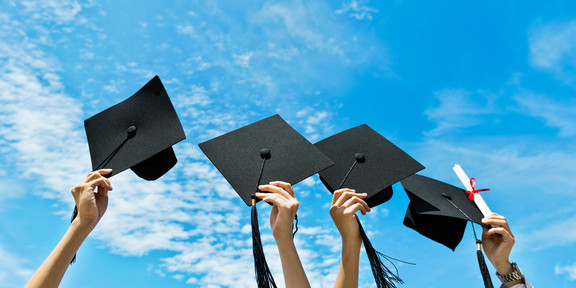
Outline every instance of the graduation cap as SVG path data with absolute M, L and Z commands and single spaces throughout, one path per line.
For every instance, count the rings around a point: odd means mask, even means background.
M 365 124 L 344 131 L 318 142 L 314 145 L 335 161 L 335 165 L 318 173 L 321 180 L 330 192 L 346 187 L 369 195 L 365 200 L 371 208 L 387 201 L 391 198 L 393 193 L 391 185 L 425 168 L 406 153 Z M 389 270 L 382 262 L 378 255 L 383 255 L 375 250 L 371 244 L 361 224 L 357 218 L 363 242 L 370 261 L 372 270 L 378 287 L 395 287 L 394 282 L 402 283 L 401 279 Z
M 461 241 L 468 221 L 482 225 L 481 219 L 484 217 L 481 211 L 474 202 L 470 200 L 469 193 L 465 190 L 431 178 L 419 175 L 413 175 L 401 181 L 401 182 L 410 200 L 404 221 L 404 225 L 415 230 L 422 235 L 444 245 L 450 249 L 454 250 Z M 485 262 L 481 249 L 481 242 L 476 236 L 476 232 L 474 231 L 477 242 L 477 254 L 481 272 L 483 276 L 485 287 L 493 287 Z
M 186 138 L 184 131 L 175 110 L 159 77 L 156 76 L 129 98 L 85 120 L 85 127 L 90 153 L 93 170 L 104 169 L 114 169 L 111 173 L 104 176 L 111 177 L 129 169 L 145 180 L 156 180 L 172 168 L 178 161 L 171 146 Z M 75 207 L 72 220 L 77 216 L 77 208 Z
M 482 214 L 476 205 L 468 199 L 465 190 L 434 179 L 419 175 L 413 175 L 401 181 L 401 183 L 409 197 L 410 201 L 404 221 L 404 225 L 413 229 L 425 236 L 454 250 L 461 241 L 468 221 L 470 221 L 481 224 Z
M 178 162 L 171 146 L 186 138 L 184 131 L 174 108 L 163 85 L 158 76 L 156 76 L 131 97 L 85 120 L 85 128 L 89 146 L 93 170 L 108 168 L 114 170 L 109 176 L 113 176 L 127 169 L 131 169 L 140 177 L 147 180 L 156 180 L 172 168 Z
M 282 181 L 294 184 L 334 164 L 330 159 L 295 130 L 278 115 L 272 116 L 199 144 L 200 148 L 247 205 L 252 207 L 252 235 L 255 264 L 258 287 L 276 287 L 275 283 L 265 259 L 259 232 L 257 211 L 255 194 L 258 190 L 258 186 L 262 183 L 268 183 L 272 181 Z

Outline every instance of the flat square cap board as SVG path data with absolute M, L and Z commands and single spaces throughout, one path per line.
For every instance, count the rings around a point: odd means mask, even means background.
M 401 182 L 410 200 L 409 206 L 405 217 L 404 224 L 425 236 L 454 250 L 461 240 L 466 227 L 467 221 L 472 221 L 481 225 L 482 213 L 474 203 L 468 199 L 465 190 L 431 178 L 419 175 L 413 175 L 401 181 Z
M 269 117 L 199 144 L 200 148 L 248 206 L 251 206 L 251 197 L 257 187 L 258 178 L 264 161 L 260 150 L 268 149 L 269 157 L 265 163 L 260 183 L 268 183 L 272 181 L 282 181 L 294 184 L 332 165 L 332 161 L 300 134 L 278 115 Z
M 335 162 L 333 166 L 320 172 L 320 179 L 331 192 L 343 188 L 355 189 L 358 193 L 367 193 L 368 197 L 364 199 L 371 208 L 389 200 L 393 194 L 391 185 L 425 168 L 425 167 L 367 125 L 364 124 L 339 133 L 318 142 L 314 145 L 318 148 Z
M 175 110 L 159 77 L 156 76 L 129 98 L 85 120 L 85 126 L 90 152 L 93 170 L 105 168 L 113 169 L 112 176 L 130 168 L 140 177 L 147 180 L 155 180 L 171 169 L 178 162 L 171 146 L 186 138 L 184 131 Z

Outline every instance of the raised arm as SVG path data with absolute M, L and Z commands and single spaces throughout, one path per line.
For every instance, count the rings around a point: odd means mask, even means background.
M 482 242 L 484 250 L 489 260 L 497 271 L 499 275 L 503 275 L 516 276 L 514 267 L 509 260 L 510 253 L 515 242 L 515 238 L 512 233 L 508 223 L 505 217 L 492 212 L 490 216 L 486 217 L 482 220 L 483 224 L 495 226 L 491 228 L 483 228 Z M 500 287 L 512 287 L 516 288 L 533 287 L 525 279 L 522 274 L 521 279 L 507 282 L 503 281 L 503 285 Z
M 311 287 L 300 260 L 295 246 L 293 240 L 292 227 L 299 205 L 292 188 L 290 184 L 285 182 L 276 181 L 268 183 L 269 185 L 260 185 L 258 190 L 271 193 L 256 193 L 256 197 L 266 202 L 274 204 L 270 216 L 270 223 L 279 252 L 285 281 L 286 288 L 302 288 Z
M 73 257 L 83 242 L 99 221 L 104 214 L 108 204 L 108 191 L 113 190 L 109 180 L 102 176 L 113 172 L 109 169 L 104 169 L 90 173 L 83 182 L 72 188 L 72 192 L 78 211 L 78 215 L 72 223 L 63 237 L 56 247 L 31 278 L 24 288 L 35 288 L 39 287 L 46 288 L 58 287 Z
M 340 266 L 336 281 L 334 287 L 339 288 L 349 288 L 358 287 L 359 261 L 359 257 L 362 240 L 356 216 L 356 211 L 361 211 L 364 216 L 370 209 L 364 200 L 368 194 L 357 194 L 355 190 L 347 189 L 341 189 L 334 192 L 330 210 L 330 214 L 342 238 L 342 250 Z

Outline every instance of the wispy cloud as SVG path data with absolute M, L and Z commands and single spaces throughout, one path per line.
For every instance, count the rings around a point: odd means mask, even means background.
M 29 279 L 31 277 L 34 271 L 26 266 L 22 258 L 12 253 L 7 251 L 0 245 L 0 283 L 5 287 L 22 287 L 28 278 Z
M 575 192 L 572 187 L 576 187 L 576 179 L 565 175 L 575 175 L 576 169 L 572 164 L 576 159 L 576 154 L 569 149 L 565 151 L 548 149 L 544 139 L 539 143 L 532 142 L 528 139 L 523 139 L 516 137 L 487 136 L 477 137 L 462 137 L 453 141 L 430 139 L 420 144 L 418 159 L 425 164 L 433 164 L 425 170 L 429 173 L 443 175 L 448 174 L 453 179 L 457 181 L 451 170 L 454 164 L 460 164 L 464 167 L 476 167 L 477 179 L 488 178 L 493 185 L 498 187 L 512 187 L 516 190 L 527 190 L 536 193 L 535 189 L 546 190 L 551 194 L 562 195 L 570 195 Z
M 351 0 L 353 1 L 343 3 L 342 8 L 335 11 L 336 14 L 344 14 L 354 18 L 358 20 L 373 20 L 373 14 L 379 13 L 379 10 L 372 8 L 365 4 L 366 1 L 358 0 Z
M 58 75 L 57 60 L 46 55 L 34 45 L 29 43 L 25 32 L 16 28 L 18 23 L 8 18 L 2 18 L 1 25 L 12 29 L 1 29 L 0 53 L 8 57 L 0 59 L 0 104 L 3 108 L 0 118 L 0 137 L 5 145 L 2 150 L 13 158 L 8 160 L 18 165 L 28 178 L 42 175 L 42 182 L 55 190 L 43 190 L 43 196 L 50 198 L 59 198 L 59 193 L 53 191 L 68 191 L 70 187 L 65 186 L 61 183 L 71 183 L 71 179 L 78 179 L 82 166 L 88 167 L 89 162 L 80 127 L 82 120 L 82 104 L 67 96 L 63 91 L 63 86 Z M 75 155 L 73 162 L 68 160 L 70 155 Z
M 485 116 L 495 112 L 495 108 L 493 105 L 493 95 L 481 91 L 473 92 L 463 89 L 444 89 L 435 93 L 435 97 L 439 102 L 438 106 L 426 109 L 424 113 L 429 120 L 435 122 L 435 128 L 424 133 L 429 136 L 437 136 L 456 131 L 462 128 L 470 127 L 486 122 Z
M 315 2 L 286 1 L 275 3 L 251 3 L 247 13 L 229 17 L 223 14 L 230 12 L 228 5 L 200 7 L 195 8 L 206 10 L 182 21 L 176 28 L 183 40 L 189 43 L 189 47 L 182 48 L 185 52 L 179 65 L 184 73 L 199 76 L 207 75 L 216 71 L 220 76 L 222 88 L 228 91 L 235 91 L 235 97 L 242 97 L 264 101 L 277 100 L 302 96 L 302 91 L 341 91 L 344 81 L 338 81 L 346 78 L 344 67 L 350 67 L 378 63 L 382 63 L 381 70 L 389 70 L 386 50 L 383 44 L 372 35 L 359 33 L 353 30 L 349 23 L 335 19 L 330 8 L 323 3 Z M 222 27 L 217 25 L 207 26 L 206 23 L 224 17 L 229 25 Z
M 521 111 L 533 117 L 541 118 L 549 127 L 559 128 L 560 131 L 559 136 L 563 137 L 576 136 L 576 122 L 573 120 L 576 119 L 576 102 L 565 101 L 563 102 L 551 99 L 545 95 L 538 95 L 529 91 L 524 91 L 514 96 L 514 100 L 519 104 Z
M 297 116 L 299 126 L 305 127 L 303 133 L 308 140 L 312 142 L 315 142 L 327 137 L 333 132 L 333 120 L 332 122 L 333 113 L 319 109 L 310 107 L 306 107 L 296 113 L 296 118 Z
M 561 22 L 549 23 L 542 25 L 536 27 L 529 32 L 530 36 L 529 40 L 530 46 L 530 62 L 535 68 L 551 72 L 563 80 L 572 83 L 576 80 L 574 73 L 576 66 L 576 19 L 568 22 Z
M 566 274 L 569 280 L 576 280 L 576 263 L 572 265 L 560 266 L 562 265 L 556 265 L 555 268 L 555 272 L 557 275 L 561 275 Z
M 82 8 L 78 1 L 70 0 L 49 0 L 40 2 L 34 1 L 24 1 L 12 2 L 22 7 L 25 13 L 31 16 L 32 19 L 48 22 L 53 22 L 59 24 L 68 23 L 76 19 Z
M 555 247 L 563 247 L 576 244 L 576 214 L 571 215 L 563 215 L 558 219 L 547 219 L 549 222 L 541 228 L 528 234 L 523 234 L 521 238 L 523 241 L 519 247 L 524 249 L 543 250 Z

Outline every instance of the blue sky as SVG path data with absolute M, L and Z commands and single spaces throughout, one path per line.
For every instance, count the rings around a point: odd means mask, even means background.
M 61 287 L 254 287 L 248 209 L 199 150 L 197 143 L 277 113 L 312 142 L 365 122 L 428 167 L 420 173 L 459 186 L 451 167 L 458 162 L 481 186 L 493 189 L 483 196 L 493 210 L 507 216 L 518 241 L 511 255 L 537 287 L 574 287 L 576 283 L 576 193 L 576 3 L 569 1 L 542 2 L 538 1 L 321 1 L 77 1 L 73 0 L 15 1 L 2 0 L 0 6 L 0 212 L 0 287 L 21 287 L 65 233 L 73 203 L 69 191 L 91 169 L 82 120 L 130 96 L 156 74 L 162 79 L 187 132 L 187 140 L 175 146 L 179 164 L 156 182 L 145 182 L 128 171 L 112 178 L 114 189 L 107 214 L 79 252 L 77 263 L 70 267 Z M 401 225 L 409 199 L 400 185 L 395 185 L 393 198 L 362 218 L 376 249 L 417 265 L 398 264 L 406 287 L 483 287 L 475 257 L 473 234 L 469 229 L 455 253 Z M 329 194 L 315 176 L 294 186 L 300 203 L 300 229 L 295 240 L 313 287 L 332 287 L 339 259 L 339 236 L 328 215 Z M 269 208 L 261 204 L 260 209 L 264 247 L 277 283 L 283 283 L 278 256 L 266 219 Z M 373 287 L 373 278 L 363 254 L 360 286 Z

